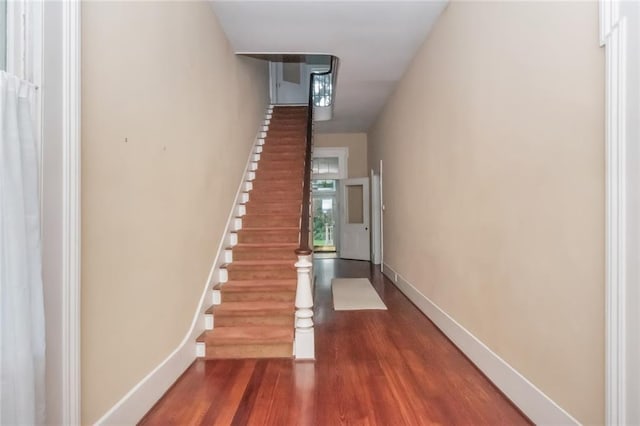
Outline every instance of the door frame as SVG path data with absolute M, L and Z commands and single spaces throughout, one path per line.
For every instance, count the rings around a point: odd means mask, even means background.
M 367 259 L 360 259 L 356 257 L 348 257 L 348 259 L 367 260 L 371 261 L 371 221 L 370 215 L 371 203 L 370 190 L 371 186 L 369 177 L 363 177 L 359 178 L 351 178 L 340 180 L 340 205 L 340 246 L 339 257 L 343 258 L 344 243 L 346 238 L 344 233 L 348 225 L 347 221 L 348 213 L 348 204 L 346 187 L 350 184 L 354 184 L 363 183 L 363 224 L 368 232 L 367 239 L 368 247 L 366 251 L 367 253 Z
M 600 45 L 605 47 L 606 67 L 606 247 L 605 353 L 605 422 L 610 425 L 636 423 L 640 420 L 640 409 L 635 402 L 640 395 L 640 341 L 638 337 L 640 301 L 638 282 L 640 278 L 640 263 L 636 260 L 640 255 L 640 238 L 638 234 L 640 227 L 640 176 L 634 167 L 626 167 L 640 163 L 640 125 L 636 119 L 640 113 L 640 77 L 638 71 L 640 60 L 640 6 L 635 2 L 624 2 L 620 0 L 599 0 L 600 24 Z
M 81 425 L 81 221 L 81 1 L 49 2 L 38 0 L 43 6 L 42 49 L 42 148 L 41 175 L 43 183 L 42 192 L 43 242 L 43 267 L 48 268 L 43 277 L 45 281 L 45 292 L 50 293 L 52 297 L 45 296 L 45 312 L 47 323 L 47 368 L 56 373 L 47 383 L 46 395 L 47 411 L 47 423 Z
M 334 230 L 334 241 L 336 248 L 336 253 L 339 255 L 341 243 L 342 215 L 343 217 L 342 207 L 341 180 L 348 178 L 348 169 L 349 147 L 313 147 L 312 161 L 317 158 L 338 158 L 338 173 L 332 173 L 312 174 L 311 180 L 336 180 L 336 188 L 335 195 L 337 206 L 336 212 L 337 218 L 336 226 Z
M 37 86 L 36 106 L 32 112 L 38 136 L 42 254 L 46 349 L 45 382 L 46 424 L 81 424 L 81 416 L 80 294 L 81 206 L 80 200 L 81 158 L 80 154 L 81 96 L 81 1 L 48 2 L 41 0 L 18 0 L 7 3 L 7 71 Z
M 336 184 L 336 188 L 335 191 L 318 191 L 312 192 L 311 197 L 313 203 L 313 198 L 325 196 L 333 199 L 333 204 L 334 218 L 335 222 L 333 232 L 333 241 L 335 249 L 335 253 L 339 253 L 340 245 L 340 228 L 341 214 L 340 210 L 341 206 L 340 201 L 340 180 L 328 179 L 326 180 L 334 180 Z M 311 210 L 314 212 L 316 210 Z
M 63 150 L 64 154 L 63 173 L 63 275 L 63 353 L 64 357 L 63 372 L 63 423 L 68 424 L 81 424 L 81 418 L 81 295 L 81 110 L 81 5 L 79 1 L 63 2 L 63 83 Z

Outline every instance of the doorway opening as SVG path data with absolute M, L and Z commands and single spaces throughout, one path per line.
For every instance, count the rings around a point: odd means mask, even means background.
M 339 216 L 337 190 L 337 181 L 329 179 L 317 179 L 312 181 L 312 197 L 313 219 L 313 248 L 314 252 L 327 253 L 337 253 L 337 225 L 339 222 Z
M 371 260 L 370 245 L 370 234 L 369 227 L 370 217 L 369 213 L 370 209 L 370 204 L 369 177 L 353 178 L 341 180 L 340 184 L 341 202 L 341 237 L 340 258 L 359 260 Z

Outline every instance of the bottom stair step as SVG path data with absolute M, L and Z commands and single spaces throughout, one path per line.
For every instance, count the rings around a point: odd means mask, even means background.
M 214 315 L 214 323 L 216 328 L 221 327 L 266 326 L 287 326 L 292 329 L 294 325 L 294 314 L 295 310 L 293 297 L 291 301 L 242 301 L 234 302 L 224 301 L 219 305 L 215 305 L 209 308 L 206 313 Z
M 293 358 L 293 328 L 278 326 L 248 326 L 246 327 L 223 327 L 212 330 L 206 331 L 199 337 L 197 341 L 205 344 L 205 359 L 235 358 Z
M 289 280 L 253 280 L 231 281 L 224 284 L 219 284 L 213 288 L 220 290 L 223 302 L 246 301 L 289 301 L 293 303 L 295 297 L 297 282 L 294 278 Z

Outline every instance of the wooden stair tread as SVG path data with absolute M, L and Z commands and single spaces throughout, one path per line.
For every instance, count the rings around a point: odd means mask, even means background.
M 219 283 L 213 288 L 225 291 L 247 291 L 250 289 L 280 289 L 284 290 L 291 289 L 295 290 L 297 283 L 296 279 L 265 279 L 261 280 L 231 280 L 225 283 Z
M 242 248 L 252 249 L 253 248 L 260 250 L 260 249 L 271 248 L 285 248 L 289 247 L 296 248 L 299 246 L 297 243 L 268 243 L 240 243 L 232 247 L 229 247 L 229 249 Z
M 284 196 L 293 197 L 302 196 L 302 185 L 291 185 L 290 183 L 286 182 L 275 186 L 271 185 L 265 185 L 265 188 L 260 188 L 261 184 L 256 182 L 256 186 L 259 187 L 253 189 L 261 190 L 259 195 L 253 190 L 248 194 L 253 195 L 269 196 L 273 197 L 277 196 L 280 197 Z
M 238 218 L 246 218 L 250 216 L 253 217 L 262 217 L 283 218 L 294 218 L 292 217 L 300 218 L 301 214 L 299 213 L 278 213 L 274 214 L 258 212 L 254 212 L 256 213 L 248 213 L 245 215 Z
M 302 197 L 302 191 L 297 188 L 294 190 L 290 190 L 274 191 L 270 193 L 264 192 L 259 193 L 261 194 L 253 193 L 249 193 L 250 200 L 257 199 L 264 201 L 285 201 L 283 202 L 292 201 L 301 201 Z
M 294 171 L 272 170 L 268 171 L 261 169 L 256 170 L 256 176 L 254 180 L 255 182 L 260 183 L 264 181 L 270 183 L 268 184 L 286 182 L 290 183 L 292 176 L 296 178 L 301 178 L 304 172 L 302 168 L 298 171 Z
M 247 231 L 298 231 L 299 229 L 298 227 L 282 226 L 283 227 L 270 226 L 268 227 L 244 227 L 236 232 Z
M 257 214 L 250 213 L 243 217 L 243 227 L 247 221 L 248 222 L 256 221 L 263 224 L 270 223 L 268 224 L 278 223 L 278 221 L 289 223 L 292 221 L 297 225 L 300 220 L 300 213 L 291 213 Z M 252 225 L 255 227 L 266 226 L 264 225 Z M 250 224 L 245 226 L 250 227 Z M 272 225 L 265 225 L 268 226 L 274 226 Z
M 280 168 L 275 168 L 268 170 L 265 168 L 258 168 L 256 171 L 256 179 L 268 177 L 272 177 L 285 178 L 289 181 L 292 177 L 299 178 L 302 176 L 304 171 L 302 167 L 300 167 L 299 170 L 292 170 Z
M 206 313 L 209 314 L 251 314 L 260 313 L 271 314 L 276 313 L 293 314 L 295 310 L 294 302 L 260 301 L 245 301 L 241 302 L 226 302 L 218 305 L 214 305 L 207 309 Z
M 252 193 L 253 191 L 262 189 L 264 191 L 270 191 L 269 196 L 261 194 L 262 198 L 274 198 L 273 202 L 280 201 L 294 201 L 292 200 L 286 200 L 288 198 L 298 198 L 302 196 L 302 186 L 297 185 L 293 188 L 289 182 L 275 182 L 265 178 L 264 183 L 265 189 L 260 187 L 264 185 L 262 181 L 254 181 L 254 189 L 249 192 L 249 199 L 251 199 L 251 195 L 256 196 L 256 193 Z M 286 197 L 282 196 L 286 194 Z
M 261 158 L 258 163 L 258 167 L 265 167 L 265 165 L 271 165 L 275 167 L 289 166 L 291 167 L 298 166 L 302 167 L 304 159 L 302 158 Z
M 296 188 L 296 190 L 279 190 L 270 192 L 252 193 L 250 191 L 249 195 L 250 199 L 259 199 L 263 200 L 266 199 L 276 201 L 301 201 L 302 197 L 302 192 Z
M 242 216 L 238 216 L 237 219 L 264 219 L 269 218 L 275 220 L 285 220 L 300 219 L 300 213 L 274 213 L 270 214 L 268 213 L 252 212 Z
M 286 192 L 289 193 L 298 193 L 302 194 L 302 190 L 300 185 L 293 186 L 288 182 L 280 182 L 274 184 L 270 182 L 264 184 L 258 181 L 252 181 L 253 187 L 252 191 L 249 193 L 255 195 L 254 191 L 257 191 L 274 194 L 281 195 Z
M 252 266 L 281 266 L 279 265 L 293 266 L 293 262 L 290 260 L 238 260 L 231 263 L 223 264 L 221 268 L 226 268 L 228 269 L 233 267 Z
M 249 212 L 243 216 L 238 217 L 241 219 L 252 219 L 254 218 L 259 219 L 263 219 L 270 218 L 275 220 L 278 219 L 287 220 L 296 219 L 300 219 L 301 215 L 300 212 L 290 213 L 285 212 L 281 213 L 265 212 L 256 211 L 258 212 Z
M 302 195 L 302 187 L 300 186 L 291 187 L 290 183 L 284 182 L 278 182 L 272 185 L 271 182 L 263 183 L 258 181 L 254 181 L 254 189 L 248 193 L 250 197 L 253 196 L 259 196 L 265 198 L 273 198 L 279 201 L 282 199 L 300 198 Z M 254 191 L 259 191 L 259 194 Z
M 290 207 L 294 205 L 297 206 L 302 204 L 301 200 L 286 199 L 282 200 L 274 200 L 272 201 L 268 199 L 258 200 L 250 200 L 246 203 L 244 203 L 244 206 L 257 205 L 263 206 L 267 205 L 278 206 L 282 205 L 286 207 Z M 289 214 L 294 216 L 294 213 Z M 281 214 L 284 215 L 289 215 L 287 214 Z
M 244 326 L 242 327 L 221 327 L 206 331 L 198 338 L 198 342 L 204 342 L 208 345 L 213 344 L 242 344 L 251 345 L 265 343 L 265 344 L 276 343 L 289 343 L 293 341 L 293 328 L 282 326 Z
M 303 148 L 293 144 L 283 145 L 269 145 L 265 144 L 261 153 L 259 154 L 265 154 L 274 155 L 285 154 L 290 155 L 294 154 L 299 155 L 304 155 L 305 153 Z
M 271 202 L 268 200 L 254 200 L 245 204 L 245 208 L 250 208 L 256 206 L 263 208 L 270 208 L 281 207 L 282 209 L 286 209 L 299 208 L 302 204 L 302 202 L 298 200 L 294 201 L 290 200 L 286 200 L 286 202 Z M 295 212 L 283 213 L 278 213 L 281 215 L 301 215 L 296 210 Z M 254 214 L 252 212 L 248 214 Z

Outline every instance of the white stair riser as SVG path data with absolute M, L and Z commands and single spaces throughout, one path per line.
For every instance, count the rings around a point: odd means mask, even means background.
M 214 316 L 211 314 L 205 314 L 205 330 L 213 330 L 214 326 Z
M 212 303 L 213 305 L 217 305 L 221 304 L 221 291 L 216 289 L 217 290 L 212 290 Z
M 219 271 L 219 277 L 218 282 L 221 283 L 226 283 L 228 280 L 228 271 L 224 268 L 220 268 Z M 216 291 L 215 289 L 214 292 Z
M 196 345 L 196 357 L 202 358 L 205 357 L 206 351 L 206 344 L 203 342 L 197 342 Z

